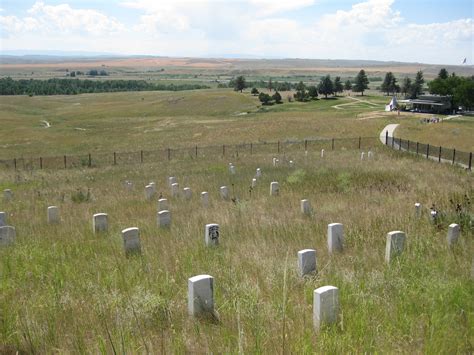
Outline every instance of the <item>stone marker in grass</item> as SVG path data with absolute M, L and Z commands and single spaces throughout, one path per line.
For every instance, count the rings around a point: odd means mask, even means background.
M 171 214 L 169 210 L 161 210 L 163 211 L 159 211 L 157 215 L 157 220 L 158 226 L 163 228 L 168 227 L 170 227 L 171 221 Z
M 177 183 L 177 178 L 173 176 L 169 176 L 171 177 L 168 177 L 168 181 L 167 182 L 169 187 L 173 186 L 172 185 L 172 184 Z
M 207 313 L 214 313 L 214 301 L 213 282 L 214 278 L 209 275 L 198 275 L 188 279 L 188 313 L 192 316 L 196 316 Z
M 229 200 L 229 190 L 227 186 L 221 186 L 220 189 L 220 194 L 221 198 L 225 200 Z
M 301 213 L 305 215 L 310 215 L 311 213 L 311 209 L 309 200 L 305 199 L 304 199 L 300 201 L 300 205 Z
M 318 330 L 324 325 L 330 325 L 336 323 L 338 317 L 339 309 L 338 288 L 333 286 L 324 286 L 314 290 L 313 297 L 313 323 L 316 330 Z
M 386 246 L 385 259 L 386 263 L 390 263 L 393 258 L 398 256 L 402 254 L 406 237 L 405 233 L 400 231 L 392 231 L 387 234 L 386 241 Z
M 257 179 L 255 178 L 253 178 L 251 183 L 251 187 L 254 188 L 256 187 L 257 183 Z
M 217 224 L 206 224 L 205 229 L 205 242 L 206 246 L 215 246 L 219 244 L 219 225 Z
M 14 244 L 16 237 L 16 231 L 14 227 L 13 226 L 9 226 L 5 225 L 7 226 L 0 226 L 0 246 L 8 246 Z
M 230 174 L 235 175 L 236 171 L 236 169 L 234 165 L 231 165 L 229 168 L 229 170 Z
M 146 200 L 151 200 L 153 197 L 155 193 L 155 187 L 152 185 L 149 184 L 145 186 L 145 196 Z
M 163 210 L 167 210 L 169 209 L 168 200 L 164 198 L 162 198 L 158 200 L 158 209 L 159 211 Z
M 448 228 L 447 239 L 448 246 L 450 246 L 454 245 L 458 241 L 460 233 L 460 227 L 458 224 L 452 223 L 454 224 L 450 224 Z
M 47 222 L 50 224 L 56 224 L 60 222 L 59 212 L 59 208 L 56 206 L 49 206 L 47 209 Z
M 361 154 L 361 158 L 359 159 L 364 160 L 365 156 L 365 154 L 363 151 Z
M 190 200 L 192 197 L 192 191 L 189 187 L 185 187 L 183 190 L 183 195 L 186 200 Z
M 327 236 L 328 248 L 329 253 L 338 252 L 342 252 L 343 248 L 344 239 L 343 232 L 343 225 L 340 223 L 330 223 L 332 224 L 328 224 Z
M 107 232 L 108 230 L 108 215 L 105 213 L 98 213 L 93 215 L 93 231 L 94 233 L 103 232 Z
M 122 230 L 122 238 L 123 238 L 125 254 L 128 256 L 135 254 L 141 254 L 141 249 L 139 232 L 139 228 L 135 227 L 133 227 Z
M 321 149 L 321 156 L 320 154 L 321 158 L 325 158 L 324 157 L 325 150 L 323 149 Z
M 5 189 L 3 193 L 3 196 L 5 201 L 9 201 L 13 199 L 13 192 L 9 189 Z
M 417 218 L 420 218 L 422 214 L 422 207 L 421 203 L 415 203 L 415 214 Z
M 203 191 L 202 193 L 201 191 L 201 203 L 203 207 L 208 207 L 209 203 L 209 196 L 208 192 Z
M 257 167 L 255 176 L 257 179 L 262 176 L 262 173 L 260 168 L 258 168 Z
M 279 194 L 279 183 L 277 182 L 271 182 L 270 187 L 270 195 L 273 196 L 278 196 Z
M 173 183 L 171 186 L 171 193 L 172 197 L 176 197 L 179 196 L 179 184 L 177 183 Z
M 304 249 L 297 252 L 298 260 L 298 272 L 301 277 L 311 273 L 316 272 L 317 268 L 316 259 L 316 250 L 312 249 Z
M 0 212 L 0 227 L 2 226 L 6 226 L 7 224 L 6 219 L 7 215 L 6 212 Z

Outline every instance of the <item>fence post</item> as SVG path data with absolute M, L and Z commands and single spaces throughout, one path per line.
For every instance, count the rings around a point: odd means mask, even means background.
M 399 138 L 399 151 L 401 151 L 402 147 L 402 140 L 403 139 Z
M 252 156 L 253 152 L 253 145 L 254 144 L 250 143 L 250 153 Z
M 195 156 L 197 159 L 198 155 L 198 147 L 196 144 L 195 149 Z
M 279 154 L 280 152 L 280 141 L 278 141 L 278 148 L 277 149 Z
M 237 158 L 239 156 L 238 145 L 235 145 L 236 153 Z
M 359 151 L 361 148 L 361 138 L 359 135 L 358 146 Z
M 307 151 L 307 143 L 308 143 L 306 139 L 305 139 L 304 143 L 305 141 L 305 151 Z
M 456 149 L 453 149 L 453 154 L 452 163 L 454 166 L 455 162 Z
M 114 161 L 114 165 L 116 165 L 116 152 L 113 153 Z
M 14 168 L 16 171 L 17 167 L 17 160 L 18 159 L 14 158 Z
M 387 129 L 385 136 L 385 145 L 388 145 L 388 131 Z
M 88 166 L 91 167 L 92 159 L 91 160 L 91 155 L 89 152 L 88 157 L 88 161 L 89 159 L 88 164 Z
M 39 160 L 40 162 L 40 169 L 44 168 L 43 167 L 43 161 L 41 156 Z
M 63 158 L 64 158 L 64 167 L 66 170 L 67 166 L 67 159 L 65 154 Z
M 168 160 L 171 160 L 171 149 L 169 148 L 167 148 L 167 154 Z
M 407 151 L 410 152 L 410 140 L 407 140 Z
M 470 152 L 469 158 L 468 169 L 471 170 L 472 170 L 472 152 Z
M 334 142 L 334 138 L 332 138 L 332 150 L 334 150 L 334 145 L 335 147 Z
M 419 142 L 416 142 L 416 153 L 418 156 L 419 152 Z
M 429 150 L 430 146 L 431 145 L 427 144 L 426 157 L 427 160 L 429 157 Z
M 225 155 L 225 145 L 223 145 L 222 149 L 222 153 L 224 157 Z
M 442 152 L 442 148 L 440 145 L 439 150 L 438 161 L 440 164 L 441 160 Z
M 141 150 L 140 153 L 140 162 L 143 163 L 143 150 Z

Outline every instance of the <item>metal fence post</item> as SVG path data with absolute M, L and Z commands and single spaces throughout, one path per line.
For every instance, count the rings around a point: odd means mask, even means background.
M 305 139 L 304 143 L 305 141 L 305 151 L 307 151 L 307 143 L 308 143 L 306 139 Z
M 63 158 L 64 158 L 64 167 L 66 170 L 67 166 L 67 159 L 65 154 Z
M 116 165 L 116 152 L 113 153 L 114 161 L 114 165 Z
M 198 155 L 198 147 L 196 144 L 195 149 L 195 156 L 197 159 Z
M 410 152 L 410 140 L 407 140 L 407 151 Z
M 385 136 L 385 145 L 388 145 L 388 131 L 387 129 Z
M 168 160 L 171 160 L 171 149 L 169 148 L 167 148 L 167 154 Z
M 361 138 L 359 135 L 358 146 L 359 151 L 361 148 Z
M 91 167 L 92 162 L 91 155 L 89 152 L 88 157 L 89 162 L 88 160 L 88 166 Z
M 143 163 L 143 150 L 141 150 L 140 153 L 140 162 Z
M 280 152 L 280 141 L 278 141 L 278 147 L 277 150 L 279 154 Z
M 441 161 L 442 151 L 442 147 L 440 145 L 439 149 L 438 160 L 439 164 Z
M 453 149 L 453 152 L 452 163 L 454 166 L 455 163 L 456 149 Z
M 430 146 L 431 145 L 427 144 L 426 157 L 427 160 L 429 157 L 429 150 Z
M 472 170 L 472 152 L 470 152 L 469 157 L 468 169 L 471 170 Z
M 419 142 L 416 142 L 416 153 L 418 156 L 419 152 Z
M 399 151 L 401 151 L 402 147 L 402 140 L 403 139 L 399 138 Z
M 17 167 L 17 160 L 18 159 L 14 158 L 14 168 L 16 171 Z
M 253 152 L 253 145 L 254 144 L 250 143 L 250 153 L 252 156 Z
M 334 142 L 335 144 L 334 139 L 334 138 L 332 138 L 332 150 L 334 150 L 335 146 Z
M 41 156 L 39 159 L 40 165 L 40 169 L 44 168 L 43 167 L 43 160 Z

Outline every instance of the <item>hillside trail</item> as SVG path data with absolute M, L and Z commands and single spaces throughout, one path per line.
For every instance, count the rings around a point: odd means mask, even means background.
M 345 96 L 345 97 L 353 100 L 359 102 L 368 104 L 374 106 L 381 106 L 379 105 L 369 101 L 360 99 L 355 97 L 349 96 Z M 349 103 L 340 104 L 331 106 L 332 108 L 339 109 L 343 109 L 343 107 L 341 106 L 351 105 L 355 104 L 353 102 L 349 102 Z

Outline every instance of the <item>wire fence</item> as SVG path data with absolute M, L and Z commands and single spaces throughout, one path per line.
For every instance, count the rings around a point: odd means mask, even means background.
M 193 146 L 174 148 L 164 148 L 153 150 L 144 150 L 128 152 L 93 153 L 73 155 L 29 157 L 22 157 L 0 160 L 0 168 L 7 169 L 21 169 L 25 170 L 44 169 L 62 169 L 88 167 L 96 167 L 116 165 L 127 165 L 154 162 L 161 162 L 175 160 L 179 160 L 220 157 L 235 157 L 259 154 L 289 154 L 303 151 L 340 150 L 372 149 L 380 145 L 378 137 L 354 137 L 350 138 L 328 138 L 280 141 L 202 146 Z
M 466 152 L 450 148 L 417 142 L 395 137 L 389 137 L 387 133 L 385 139 L 385 144 L 393 149 L 413 153 L 419 156 L 425 157 L 425 158 L 445 163 L 449 163 L 453 165 L 459 165 L 472 171 L 472 152 Z

